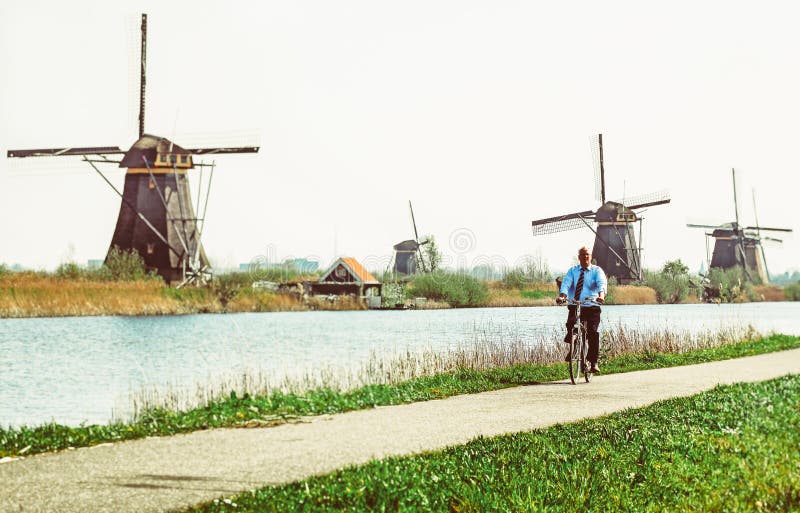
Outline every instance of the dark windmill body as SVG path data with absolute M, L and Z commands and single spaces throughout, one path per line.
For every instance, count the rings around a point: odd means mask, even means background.
M 141 28 L 141 55 L 139 137 L 127 152 L 117 147 L 95 147 L 18 150 L 8 150 L 8 157 L 61 156 L 81 156 L 112 188 L 122 198 L 119 214 L 106 259 L 114 250 L 135 251 L 142 257 L 146 266 L 155 271 L 168 283 L 179 282 L 179 286 L 188 283 L 203 284 L 210 276 L 210 267 L 201 242 L 201 236 L 214 164 L 194 163 L 193 155 L 244 153 L 256 153 L 259 147 L 198 148 L 186 149 L 165 138 L 144 133 L 145 108 L 147 15 L 143 13 Z M 201 171 L 198 190 L 202 192 L 203 181 L 202 170 L 205 166 L 210 168 L 202 213 L 199 193 L 197 204 L 193 205 L 187 172 L 198 167 Z M 100 170 L 97 164 L 115 164 L 127 169 L 123 191 L 117 190 Z M 121 161 L 112 159 L 121 154 Z
M 686 224 L 689 227 L 708 229 L 713 230 L 705 235 L 714 239 L 714 249 L 710 259 L 709 268 L 729 269 L 734 268 L 741 268 L 750 281 L 765 283 L 769 283 L 769 275 L 762 241 L 781 243 L 781 239 L 762 235 L 761 232 L 793 232 L 789 228 L 760 227 L 756 216 L 756 226 L 742 226 L 739 221 L 739 214 L 735 170 L 732 169 L 734 200 L 735 222 L 718 225 Z M 755 194 L 753 199 L 755 211 Z
M 430 239 L 419 240 L 413 209 L 409 200 L 409 207 L 414 235 L 414 239 L 405 240 L 393 246 L 394 254 L 394 261 L 392 269 L 395 274 L 406 275 L 412 275 L 420 272 L 428 272 L 430 267 L 430 263 L 426 263 L 423 257 L 422 250 L 422 246 L 429 243 Z
M 669 203 L 670 199 L 665 191 L 620 201 L 605 201 L 605 176 L 603 156 L 602 134 L 599 134 L 593 147 L 595 170 L 596 196 L 601 202 L 601 206 L 595 211 L 589 210 L 532 221 L 533 236 L 552 234 L 587 227 L 595 234 L 592 254 L 594 262 L 601 267 L 609 277 L 615 277 L 618 283 L 625 284 L 642 279 L 641 248 L 637 243 L 635 231 L 635 223 L 639 223 L 639 241 L 641 241 L 641 223 L 643 219 L 636 211 L 649 207 Z

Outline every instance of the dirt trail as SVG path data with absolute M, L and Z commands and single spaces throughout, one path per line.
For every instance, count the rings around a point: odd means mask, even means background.
M 697 365 L 595 377 L 592 383 L 574 386 L 565 381 L 519 387 L 440 400 L 316 417 L 302 423 L 255 429 L 219 429 L 169 437 L 154 438 L 29 457 L 0 464 L 0 512 L 145 512 L 168 511 L 270 484 L 283 483 L 392 455 L 410 454 L 460 444 L 481 435 L 490 436 L 533 429 L 646 405 L 667 398 L 696 394 L 720 384 L 764 380 L 800 371 L 800 349 L 738 359 Z

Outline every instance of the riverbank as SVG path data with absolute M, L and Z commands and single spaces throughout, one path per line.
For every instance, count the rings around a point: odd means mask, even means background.
M 74 278 L 30 272 L 0 273 L 0 318 L 25 318 L 29 317 L 182 315 L 187 314 L 214 313 L 365 310 L 367 305 L 350 296 L 318 297 L 305 297 L 288 287 L 283 292 L 253 288 L 248 281 L 223 279 L 207 287 L 186 287 L 179 289 L 167 286 L 159 279 L 155 278 L 121 281 Z M 553 305 L 558 292 L 554 283 L 529 283 L 522 287 L 511 287 L 501 281 L 482 281 L 481 286 L 486 290 L 479 300 L 468 307 L 525 307 Z M 650 287 L 637 285 L 611 285 L 607 304 L 615 305 L 659 304 L 657 292 Z M 787 295 L 782 287 L 771 285 L 755 286 L 752 301 L 782 301 L 796 299 Z M 461 308 L 439 298 L 419 301 L 414 298 L 401 298 L 400 303 L 420 309 Z M 696 295 L 688 294 L 680 303 L 701 303 Z M 740 297 L 737 302 L 746 300 Z

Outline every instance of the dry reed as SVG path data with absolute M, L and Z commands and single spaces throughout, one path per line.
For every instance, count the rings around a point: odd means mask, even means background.
M 619 285 L 613 287 L 610 294 L 613 299 L 613 304 L 622 305 L 630 305 L 653 304 L 657 303 L 656 291 L 650 287 L 626 285 Z
M 785 301 L 786 299 L 783 288 L 775 285 L 759 285 L 754 287 L 755 292 L 760 296 L 762 301 Z
M 221 304 L 210 295 L 202 293 L 190 294 L 180 300 L 163 293 L 163 284 L 156 280 L 128 281 L 95 281 L 68 279 L 40 275 L 33 273 L 10 273 L 0 277 L 0 317 L 86 316 L 91 315 L 155 315 L 221 311 Z

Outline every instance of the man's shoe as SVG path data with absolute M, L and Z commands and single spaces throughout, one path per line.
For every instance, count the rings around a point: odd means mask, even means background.
M 599 373 L 599 367 L 597 363 L 593 363 L 592 365 L 591 363 L 591 367 L 589 371 L 591 373 Z

